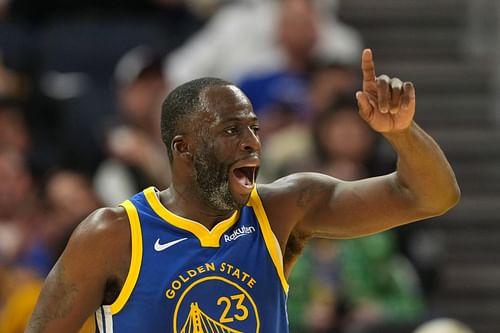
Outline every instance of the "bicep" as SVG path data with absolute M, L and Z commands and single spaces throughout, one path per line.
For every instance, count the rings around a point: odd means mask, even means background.
M 98 305 L 101 297 L 97 292 L 91 292 L 93 289 L 91 285 L 96 283 L 84 275 L 78 277 L 78 270 L 70 263 L 71 259 L 63 256 L 56 264 L 48 276 L 41 291 L 38 302 L 28 326 L 27 332 L 77 332 L 84 322 Z
M 116 218 L 110 218 L 98 212 L 80 224 L 71 237 L 65 250 L 49 274 L 44 284 L 38 301 L 27 329 L 28 333 L 49 332 L 77 332 L 86 320 L 103 302 L 107 282 L 116 274 L 118 263 L 123 266 L 122 260 L 110 260 L 120 251 L 127 254 L 128 239 L 122 236 L 129 230 L 116 223 Z
M 312 199 L 302 223 L 313 235 L 334 238 L 349 238 L 368 235 L 416 220 L 423 217 L 414 204 L 411 192 L 400 184 L 395 174 L 388 175 L 349 182 L 337 181 L 330 186 L 329 193 L 324 193 Z M 328 183 L 329 181 L 325 179 L 321 183 Z

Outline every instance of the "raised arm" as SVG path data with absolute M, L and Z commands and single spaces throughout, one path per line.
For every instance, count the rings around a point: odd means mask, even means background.
M 128 270 L 130 254 L 130 235 L 129 226 L 125 211 L 121 208 L 112 209 L 108 208 L 96 211 L 80 224 L 71 237 L 65 250 L 46 279 L 37 304 L 25 333 L 60 332 L 77 332 L 88 317 L 92 315 L 101 304 L 108 304 L 113 301 L 120 289 L 119 284 Z
M 360 116 L 376 131 L 381 133 L 391 144 L 398 155 L 397 171 L 389 175 L 350 182 L 345 182 L 325 175 L 308 173 L 293 174 L 263 187 L 259 190 L 271 223 L 283 249 L 289 244 L 289 239 L 303 240 L 311 236 L 320 236 L 336 238 L 348 238 L 371 234 L 414 221 L 442 214 L 455 205 L 459 199 L 460 193 L 453 171 L 441 150 L 434 140 L 414 123 L 413 118 L 415 111 L 415 90 L 411 82 L 403 82 L 396 78 L 391 79 L 385 75 L 376 77 L 371 50 L 364 50 L 362 56 L 363 90 L 356 93 Z

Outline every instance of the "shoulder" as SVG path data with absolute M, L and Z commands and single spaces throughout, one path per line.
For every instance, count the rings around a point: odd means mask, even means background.
M 116 235 L 116 233 L 121 233 L 129 230 L 129 226 L 127 213 L 123 207 L 105 207 L 96 210 L 81 222 L 75 230 L 73 237 L 84 238 L 98 238 L 110 235 Z
M 74 231 L 67 245 L 65 252 L 73 256 L 91 258 L 96 265 L 100 263 L 104 265 L 110 263 L 109 258 L 115 258 L 117 263 L 122 262 L 129 262 L 131 245 L 130 227 L 127 214 L 123 207 L 108 207 L 96 210 L 80 223 Z
M 333 186 L 341 182 L 337 179 L 323 174 L 311 172 L 303 172 L 299 173 L 295 173 L 279 179 L 269 184 L 263 184 L 258 186 L 258 192 L 264 204 L 273 205 L 280 202 L 290 205 L 294 205 L 298 208 L 303 208 L 307 206 L 309 202 L 315 195 L 322 194 L 330 194 Z
M 296 228 L 307 215 L 309 211 L 315 207 L 317 202 L 322 202 L 332 195 L 332 191 L 339 182 L 337 179 L 320 173 L 295 173 L 277 180 L 268 184 L 259 184 L 257 190 L 272 228 L 281 243 L 286 243 L 292 231 L 299 232 Z M 302 237 L 308 237 L 305 233 Z
M 104 294 L 100 294 L 101 299 L 110 304 L 117 295 L 112 289 L 109 295 L 108 286 L 122 286 L 130 268 L 132 245 L 130 226 L 126 211 L 123 207 L 99 208 L 92 213 L 78 225 L 71 236 L 60 260 L 59 267 L 70 273 L 74 278 L 78 277 L 87 281 L 90 286 L 84 287 L 91 291 L 95 288 L 104 290 Z

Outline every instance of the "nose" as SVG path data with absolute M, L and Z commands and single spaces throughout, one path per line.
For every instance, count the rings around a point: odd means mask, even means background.
M 254 131 L 252 128 L 248 127 L 241 141 L 240 146 L 241 150 L 248 152 L 260 152 L 261 148 L 261 145 L 260 140 L 258 136 Z

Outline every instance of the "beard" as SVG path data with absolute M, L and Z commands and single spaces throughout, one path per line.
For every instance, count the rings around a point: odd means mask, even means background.
M 212 208 L 223 211 L 240 209 L 245 204 L 238 204 L 231 193 L 229 185 L 229 180 L 230 164 L 221 162 L 217 159 L 213 150 L 208 144 L 204 149 L 201 149 L 198 153 L 194 154 L 193 163 L 193 175 L 199 190 L 198 193 L 200 198 Z

